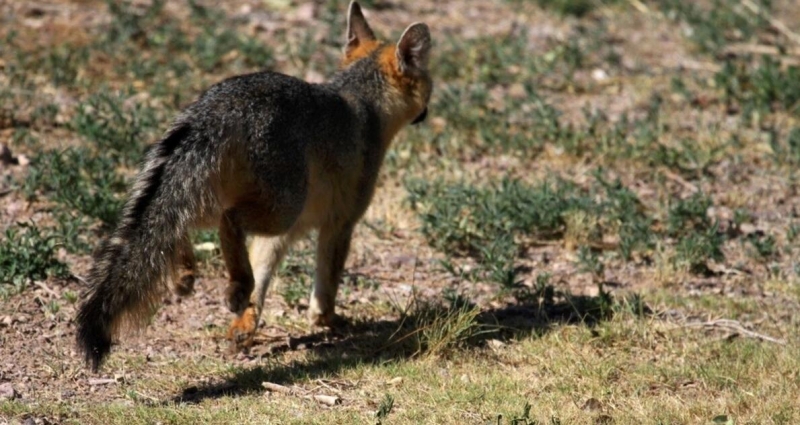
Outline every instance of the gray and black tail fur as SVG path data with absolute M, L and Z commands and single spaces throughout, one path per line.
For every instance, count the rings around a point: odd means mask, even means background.
M 204 149 L 195 149 L 205 144 L 198 131 L 193 131 L 187 120 L 179 120 L 160 142 L 148 151 L 142 170 L 136 179 L 116 230 L 101 245 L 95 253 L 93 266 L 88 276 L 90 288 L 84 296 L 84 301 L 77 316 L 77 345 L 84 353 L 86 362 L 96 371 L 110 350 L 112 338 L 123 323 L 137 327 L 153 313 L 166 288 L 166 282 L 172 270 L 178 243 L 190 226 L 215 204 L 201 169 L 210 159 L 201 157 Z M 192 144 L 196 148 L 187 151 Z

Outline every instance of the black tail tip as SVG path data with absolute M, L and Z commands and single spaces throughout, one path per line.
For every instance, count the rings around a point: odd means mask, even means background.
M 105 358 L 110 350 L 110 344 L 104 345 L 98 344 L 91 348 L 91 351 L 85 351 L 85 361 L 88 366 L 90 366 L 93 373 L 97 373 Z
M 97 372 L 99 368 L 110 351 L 111 343 L 111 338 L 109 333 L 102 324 L 95 322 L 88 322 L 83 320 L 79 320 L 79 327 L 76 338 L 79 350 L 83 353 L 86 364 L 90 366 L 93 372 Z

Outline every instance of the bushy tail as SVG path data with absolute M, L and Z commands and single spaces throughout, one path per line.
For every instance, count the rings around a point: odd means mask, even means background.
M 190 225 L 209 212 L 214 203 L 207 180 L 209 164 L 203 163 L 202 155 L 196 150 L 204 143 L 191 140 L 195 135 L 188 124 L 178 124 L 148 152 L 143 168 L 136 179 L 116 230 L 101 245 L 96 252 L 93 265 L 87 279 L 90 285 L 77 316 L 77 340 L 79 349 L 84 353 L 86 362 L 96 371 L 110 350 L 112 338 L 123 324 L 138 328 L 153 313 L 167 286 L 166 282 L 170 276 L 178 243 Z

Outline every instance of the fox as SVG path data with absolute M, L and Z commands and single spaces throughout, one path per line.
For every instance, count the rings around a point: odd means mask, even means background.
M 326 82 L 313 84 L 278 72 L 264 71 L 230 77 L 211 86 L 178 114 L 162 138 L 150 147 L 131 186 L 116 228 L 97 246 L 75 321 L 77 347 L 95 373 L 110 354 L 112 341 L 124 329 L 142 328 L 170 288 L 181 296 L 192 293 L 195 279 L 194 260 L 188 232 L 200 228 L 218 228 L 222 256 L 229 276 L 225 294 L 228 309 L 235 314 L 227 334 L 237 348 L 251 345 L 272 277 L 293 242 L 312 230 L 317 233 L 316 267 L 307 316 L 313 325 L 328 327 L 336 326 L 335 301 L 355 227 L 366 211 L 374 194 L 382 163 L 394 137 L 406 126 L 424 121 L 433 89 L 428 66 L 432 42 L 429 26 L 420 22 L 409 25 L 394 44 L 377 39 L 358 2 L 352 1 L 347 12 L 346 40 L 340 67 Z

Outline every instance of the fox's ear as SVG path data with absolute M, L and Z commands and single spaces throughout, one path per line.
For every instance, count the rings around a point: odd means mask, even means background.
M 431 45 L 431 38 L 429 29 L 427 25 L 423 23 L 416 23 L 409 26 L 402 35 L 397 45 L 396 53 L 400 72 L 410 72 L 427 69 L 429 56 Z
M 347 22 L 347 43 L 345 49 L 345 53 L 349 53 L 356 48 L 362 43 L 366 41 L 374 41 L 376 38 L 372 30 L 369 26 L 362 12 L 360 5 L 355 1 L 351 1 L 349 8 Z

